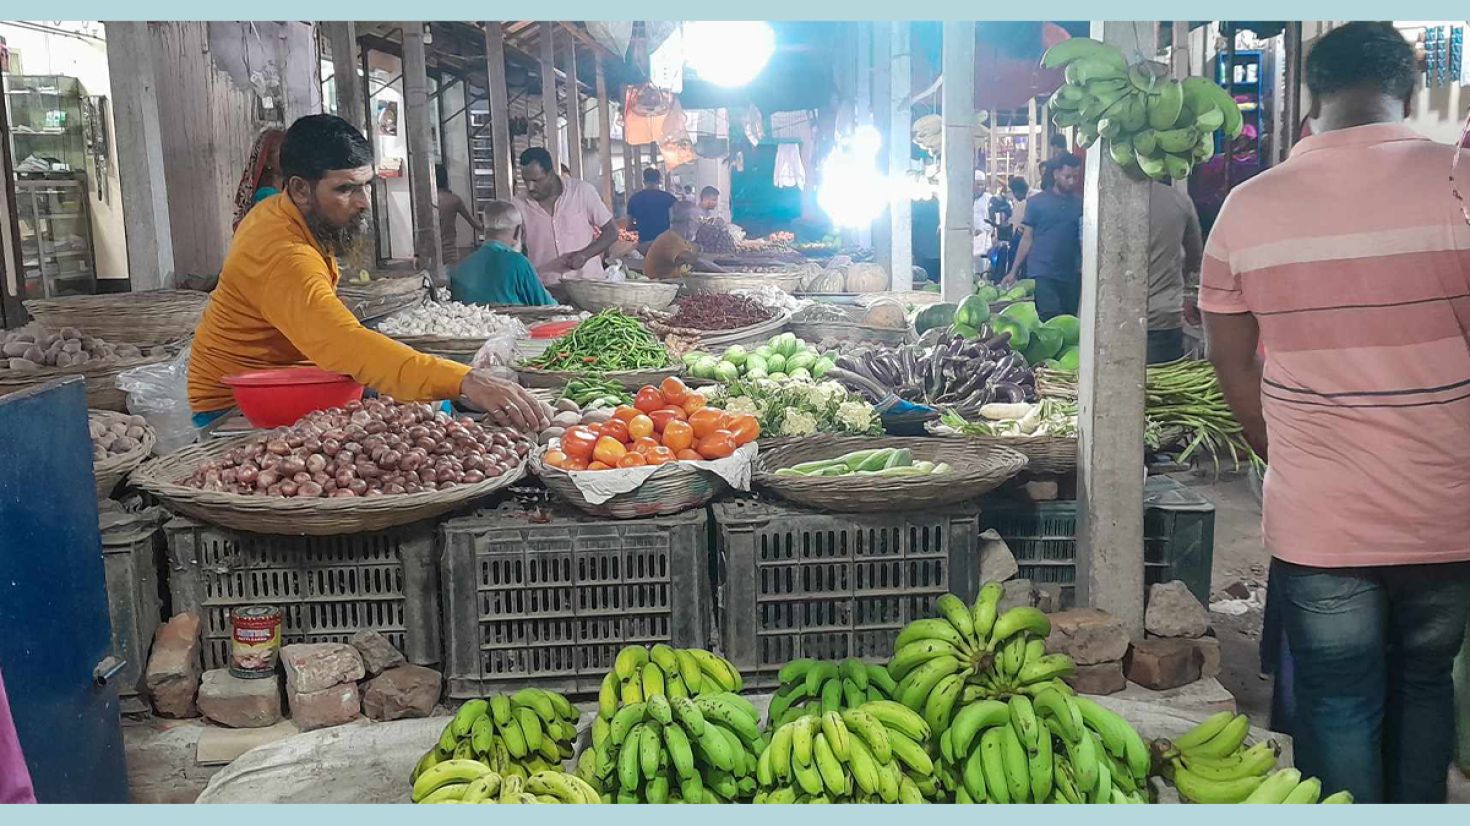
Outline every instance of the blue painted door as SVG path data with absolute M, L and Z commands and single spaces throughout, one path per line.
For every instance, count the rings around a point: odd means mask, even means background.
M 76 378 L 0 398 L 0 664 L 22 747 L 40 803 L 127 803 L 128 794 L 116 684 L 108 684 L 110 633 L 83 382 Z

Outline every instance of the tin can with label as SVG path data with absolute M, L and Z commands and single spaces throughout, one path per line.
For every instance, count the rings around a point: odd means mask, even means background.
M 280 609 L 264 606 L 248 606 L 233 609 L 231 613 L 231 646 L 229 671 L 234 676 L 247 679 L 268 678 L 274 675 L 281 647 L 282 615 Z

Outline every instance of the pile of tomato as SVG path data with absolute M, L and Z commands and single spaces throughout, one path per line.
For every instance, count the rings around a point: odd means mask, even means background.
M 599 425 L 578 425 L 568 428 L 561 438 L 542 458 L 544 464 L 567 471 L 591 471 L 665 464 L 670 462 L 714 460 L 730 456 L 741 446 L 757 439 L 761 433 L 758 422 L 754 416 L 732 414 L 707 405 L 704 397 L 675 377 L 669 377 L 658 386 L 645 386 L 638 391 L 632 406 L 621 406 L 615 409 L 611 419 Z

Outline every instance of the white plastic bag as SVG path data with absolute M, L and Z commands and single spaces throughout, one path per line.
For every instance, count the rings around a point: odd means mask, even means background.
M 624 282 L 628 280 L 626 270 L 622 260 L 617 260 L 605 268 L 604 273 L 604 280 L 608 282 Z
M 123 371 L 115 378 L 116 386 L 127 393 L 127 406 L 130 413 L 142 416 L 156 432 L 157 440 L 154 450 L 157 455 L 165 455 L 196 441 L 199 433 L 193 425 L 187 390 L 188 370 L 191 347 L 187 345 L 175 359 L 146 365 Z
M 517 358 L 516 347 L 517 337 L 508 333 L 504 333 L 488 338 L 476 353 L 471 362 L 471 366 L 476 369 L 508 368 Z

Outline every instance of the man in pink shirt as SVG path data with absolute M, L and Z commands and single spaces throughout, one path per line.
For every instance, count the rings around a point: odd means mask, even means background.
M 1361 803 L 1444 803 L 1454 735 L 1451 664 L 1465 634 L 1470 593 L 1470 229 L 1450 192 L 1449 171 L 1457 149 L 1429 141 L 1404 126 L 1417 75 L 1413 49 L 1390 24 L 1357 22 L 1335 29 L 1317 43 L 1305 62 L 1313 134 L 1294 146 L 1289 161 L 1236 188 L 1227 199 L 1208 239 L 1199 301 L 1210 348 L 1226 397 L 1254 447 L 1271 461 L 1264 485 L 1263 535 L 1273 559 L 1270 576 L 1291 651 L 1297 717 L 1293 733 L 1297 767 L 1330 790 L 1349 789 Z
M 36 803 L 27 766 L 23 757 L 4 688 L 3 676 L 0 676 L 0 804 Z
M 523 229 L 526 252 L 544 285 L 550 288 L 565 280 L 602 280 L 604 272 L 601 256 L 617 241 L 619 233 L 612 213 L 602 201 L 595 187 L 581 180 L 556 174 L 549 152 L 543 148 L 533 147 L 520 154 L 520 167 L 527 194 L 514 199 L 523 216 Z

